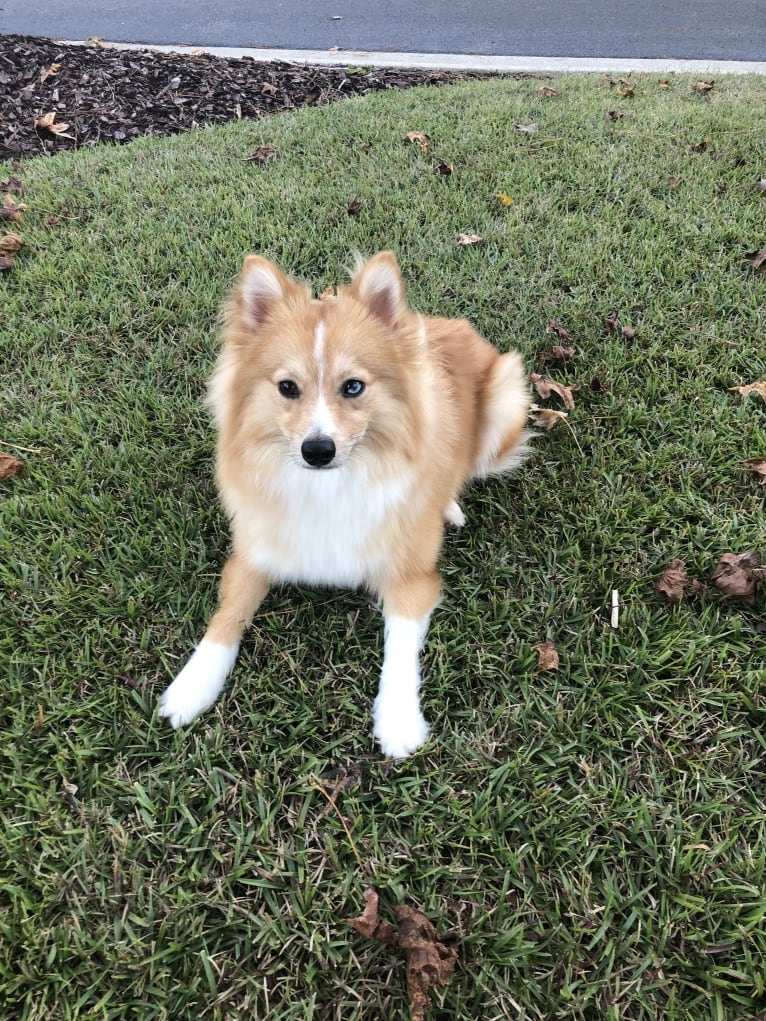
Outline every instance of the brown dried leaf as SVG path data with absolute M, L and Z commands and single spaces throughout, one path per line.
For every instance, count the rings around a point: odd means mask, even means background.
M 539 359 L 545 364 L 564 364 L 572 360 L 576 353 L 576 349 L 570 346 L 566 347 L 559 345 L 555 345 L 548 351 L 541 354 Z
M 542 408 L 535 404 L 531 404 L 529 412 L 529 416 L 533 424 L 537 427 L 549 431 L 563 421 L 567 419 L 569 413 L 560 411 L 554 409 Z
M 460 233 L 457 237 L 456 245 L 461 246 L 471 246 L 479 243 L 484 240 L 480 235 L 472 234 Z
M 618 325 L 618 319 L 616 315 L 612 314 L 604 318 L 604 326 L 605 330 L 609 333 L 616 332 Z
M 544 85 L 539 87 L 537 91 L 541 93 L 544 97 L 554 97 L 559 95 L 559 90 L 550 86 Z
M 624 118 L 625 115 L 623 111 L 614 109 L 607 111 L 608 118 L 612 121 L 616 121 Z
M 56 74 L 61 68 L 61 64 L 54 62 L 44 69 L 40 76 L 40 82 L 42 83 L 46 81 L 48 77 Z
M 676 558 L 667 565 L 655 588 L 657 592 L 665 595 L 671 605 L 677 605 L 684 596 L 700 593 L 702 587 L 698 581 L 689 577 L 683 560 Z
M 278 149 L 270 145 L 261 145 L 248 156 L 243 158 L 243 161 L 248 161 L 257 163 L 263 165 L 275 157 L 278 153 Z
M 701 140 L 697 143 L 691 146 L 692 151 L 697 152 L 704 152 L 711 148 L 713 143 L 711 138 L 706 138 Z
M 20 193 L 23 189 L 21 181 L 16 177 L 11 177 L 0 182 L 0 192 L 4 193 L 9 192 L 13 192 Z
M 68 133 L 69 124 L 62 122 L 57 124 L 55 121 L 56 114 L 55 111 L 44 114 L 34 120 L 34 124 L 36 131 L 45 131 L 58 137 L 70 139 L 74 139 L 74 136 Z
M 669 177 L 667 182 L 669 187 L 672 189 L 679 187 L 682 182 L 682 178 L 680 176 L 674 175 Z
M 496 193 L 494 197 L 500 201 L 502 205 L 507 206 L 511 206 L 514 204 L 514 200 L 508 195 L 504 193 Z
M 747 396 L 752 393 L 756 393 L 766 402 L 766 381 L 757 381 L 753 383 L 739 386 L 729 387 L 728 390 L 732 392 L 738 392 L 743 396 Z
M 561 398 L 565 406 L 571 409 L 575 407 L 575 403 L 572 394 L 573 391 L 579 389 L 579 385 L 573 385 L 567 386 L 551 379 L 532 373 L 529 378 L 535 389 L 542 399 L 548 399 L 553 393 Z
M 454 165 L 446 163 L 443 159 L 438 159 L 434 166 L 434 172 L 435 172 L 443 176 L 451 176 L 454 172 Z
M 711 583 L 726 595 L 744 602 L 751 606 L 754 602 L 756 593 L 766 574 L 766 569 L 761 567 L 761 554 L 756 551 L 743 554 L 726 553 L 720 559 L 711 576 Z
M 560 340 L 565 341 L 570 339 L 570 334 L 567 328 L 557 321 L 550 319 L 546 325 L 546 332 L 554 333 Z
M 624 338 L 628 340 L 632 340 L 635 338 L 636 332 L 635 328 L 629 326 L 625 326 L 621 328 L 621 332 Z
M 538 671 L 550 671 L 554 672 L 558 671 L 560 662 L 558 653 L 553 642 L 547 640 L 534 646 L 534 650 L 538 653 Z
M 0 253 L 7 254 L 14 254 L 18 252 L 24 244 L 23 240 L 18 234 L 12 233 L 7 233 L 0 238 Z
M 424 914 L 406 905 L 401 905 L 394 910 L 399 923 L 398 945 L 405 952 L 407 989 L 412 1021 L 424 1021 L 425 1013 L 430 1007 L 430 988 L 437 985 L 444 986 L 449 984 L 457 963 L 457 951 L 455 947 L 446 945 L 440 941 L 434 927 Z
M 714 89 L 715 81 L 697 81 L 691 85 L 691 90 L 703 94 L 708 93 Z
M 403 137 L 403 139 L 419 146 L 423 155 L 427 154 L 429 150 L 429 137 L 425 132 L 419 131 L 409 131 Z
M 14 199 L 7 193 L 3 199 L 2 207 L 0 210 L 0 219 L 4 219 L 16 223 L 20 222 L 23 214 L 28 208 L 27 204 L 20 203 L 16 203 Z
M 373 888 L 364 891 L 365 907 L 362 915 L 348 922 L 360 934 L 377 942 L 396 946 L 403 951 L 405 956 L 407 989 L 412 1021 L 424 1021 L 425 1013 L 430 1006 L 430 987 L 437 985 L 446 986 L 451 979 L 457 962 L 457 950 L 441 942 L 431 922 L 419 911 L 405 905 L 398 906 L 395 910 L 398 923 L 398 932 L 392 925 L 378 921 L 379 896 Z
M 357 197 L 353 197 L 349 202 L 347 208 L 347 212 L 349 216 L 357 216 L 361 210 L 362 206 L 361 200 Z
M 745 460 L 746 470 L 756 472 L 760 477 L 760 485 L 766 485 L 766 457 L 752 457 Z
M 14 456 L 0 452 L 0 481 L 4 481 L 13 477 L 23 475 L 25 471 L 25 466 L 23 462 Z
M 750 261 L 754 269 L 761 270 L 766 263 L 766 248 L 761 248 L 760 250 L 747 253 L 745 257 Z
M 665 89 L 669 89 L 670 87 L 670 83 L 666 80 L 662 80 L 657 83 L 658 87 L 658 88 Z
M 378 917 L 379 895 L 373 888 L 369 888 L 364 891 L 365 905 L 362 915 L 354 919 L 348 920 L 350 925 L 363 936 L 376 940 L 377 942 L 396 945 L 398 941 L 396 932 L 390 924 L 380 922 Z
M 272 83 L 263 81 L 261 84 L 261 94 L 266 95 L 275 96 L 279 91 L 278 87 Z

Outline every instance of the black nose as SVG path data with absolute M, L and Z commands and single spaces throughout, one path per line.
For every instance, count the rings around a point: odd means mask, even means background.
M 307 464 L 315 468 L 328 466 L 335 456 L 336 451 L 335 442 L 329 437 L 321 436 L 304 440 L 301 447 L 301 453 L 303 458 Z

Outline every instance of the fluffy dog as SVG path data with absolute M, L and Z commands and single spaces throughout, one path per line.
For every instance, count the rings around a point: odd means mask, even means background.
M 423 744 L 429 732 L 419 704 L 419 655 L 442 584 L 437 568 L 445 524 L 465 521 L 457 500 L 468 481 L 511 470 L 524 455 L 529 396 L 520 355 L 500 354 L 464 321 L 425 317 L 408 309 L 399 267 L 393 254 L 384 251 L 359 267 L 350 285 L 322 302 L 263 257 L 248 255 L 226 311 L 222 350 L 210 384 L 209 401 L 218 428 L 216 484 L 231 522 L 232 552 L 222 574 L 219 606 L 194 654 L 160 699 L 160 714 L 179 728 L 216 701 L 235 662 L 242 635 L 271 585 L 288 582 L 367 589 L 381 600 L 385 624 L 384 653 L 378 693 L 373 706 L 373 733 L 386 757 L 405 757 Z

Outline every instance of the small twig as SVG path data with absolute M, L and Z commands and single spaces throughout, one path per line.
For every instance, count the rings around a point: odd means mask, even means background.
M 323 785 L 317 780 L 313 778 L 311 786 L 323 795 L 337 815 L 344 830 L 354 855 L 360 868 L 364 869 L 363 863 L 357 849 L 347 824 L 336 803 L 335 799 L 342 786 L 342 780 L 338 783 L 332 793 L 329 793 Z

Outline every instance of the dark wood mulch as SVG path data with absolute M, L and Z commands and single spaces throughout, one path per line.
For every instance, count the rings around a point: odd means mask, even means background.
M 251 118 L 310 105 L 321 105 L 351 96 L 380 90 L 487 77 L 478 73 L 324 67 L 215 57 L 202 53 L 191 55 L 164 54 L 146 50 L 122 50 L 101 45 L 65 46 L 47 39 L 8 35 L 0 37 L 0 159 L 44 154 L 106 142 L 125 143 L 140 136 L 178 133 L 197 126 L 223 123 L 240 117 Z

